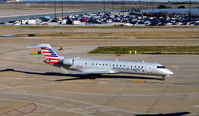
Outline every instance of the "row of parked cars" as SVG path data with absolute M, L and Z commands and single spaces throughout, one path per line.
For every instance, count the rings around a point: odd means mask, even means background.
M 177 26 L 186 25 L 190 25 L 195 26 L 199 25 L 199 18 L 197 17 L 190 17 L 182 15 L 162 16 L 156 14 L 148 16 L 148 15 L 141 14 L 137 15 L 130 15 L 130 13 L 124 12 L 99 12 L 95 13 L 89 13 L 77 15 L 73 15 L 67 16 L 63 18 L 57 18 L 53 19 L 48 16 L 43 17 L 34 19 L 29 19 L 19 20 L 14 22 L 14 25 L 53 25 L 51 24 L 58 25 L 87 25 L 92 24 L 92 25 L 96 24 L 101 25 L 99 24 L 110 25 L 131 26 L 171 26 L 175 25 Z

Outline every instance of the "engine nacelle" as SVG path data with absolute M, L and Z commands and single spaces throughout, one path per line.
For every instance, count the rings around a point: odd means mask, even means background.
M 71 65 L 70 66 L 74 64 L 74 59 L 72 58 L 64 58 L 63 60 L 63 64 L 67 65 Z

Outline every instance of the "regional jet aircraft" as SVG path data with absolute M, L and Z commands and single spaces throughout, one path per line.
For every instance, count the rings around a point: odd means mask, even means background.
M 39 44 L 39 45 L 27 47 L 29 48 L 33 48 L 40 47 L 42 52 L 46 58 L 46 60 L 44 60 L 45 63 L 53 65 L 61 68 L 65 73 L 72 74 L 89 75 L 92 77 L 90 78 L 95 78 L 99 75 L 104 74 L 126 73 L 135 74 L 149 75 L 153 75 L 162 76 L 162 80 L 165 80 L 165 77 L 169 77 L 174 74 L 174 73 L 164 66 L 158 63 L 140 62 L 127 61 L 109 60 L 100 60 L 83 58 L 77 57 L 69 58 L 65 58 L 62 56 L 58 56 L 51 46 L 50 44 Z M 75 73 L 69 73 L 66 69 L 75 71 L 79 71 Z

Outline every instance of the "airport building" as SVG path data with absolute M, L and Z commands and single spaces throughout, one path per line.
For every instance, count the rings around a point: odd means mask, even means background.
M 20 2 L 20 0 L 6 0 L 7 3 L 11 3 Z
M 0 3 L 8 1 L 6 0 L 0 0 Z

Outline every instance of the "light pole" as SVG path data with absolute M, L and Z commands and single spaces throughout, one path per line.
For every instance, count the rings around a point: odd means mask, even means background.
M 105 14 L 105 0 L 103 2 L 103 6 L 104 12 Z
M 63 0 L 62 1 L 62 19 L 63 17 Z
M 123 17 L 124 15 L 124 9 L 125 1 L 123 0 L 122 6 L 123 12 Z
M 154 0 L 152 0 L 152 6 L 151 4 L 152 9 L 152 13 L 154 11 L 153 7 L 154 9 Z
M 141 0 L 139 0 L 139 2 L 140 8 L 139 8 L 141 12 L 142 7 L 142 5 L 141 7 L 142 3 Z
M 112 0 L 111 4 L 112 8 L 112 13 L 113 11 L 113 0 Z
M 56 0 L 54 0 L 54 7 L 55 17 L 54 17 L 56 20 Z
M 192 1 L 190 0 L 189 1 L 189 17 L 191 17 L 192 13 L 191 9 L 192 5 L 191 7 L 192 4 Z

